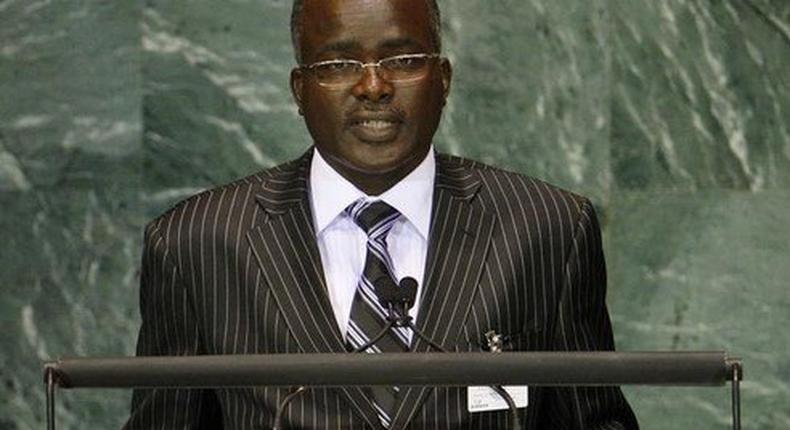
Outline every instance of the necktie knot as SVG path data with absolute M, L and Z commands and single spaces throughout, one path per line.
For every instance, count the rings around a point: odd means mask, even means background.
M 348 207 L 346 211 L 352 218 L 357 225 L 367 234 L 370 239 L 376 239 L 381 237 L 385 237 L 390 230 L 400 214 L 397 210 L 388 204 L 382 201 L 367 201 L 360 199 Z

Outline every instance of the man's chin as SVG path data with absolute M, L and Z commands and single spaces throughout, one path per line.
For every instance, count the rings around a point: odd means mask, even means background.
M 407 144 L 400 140 L 384 141 L 364 141 L 356 139 L 348 145 L 351 150 L 344 154 L 337 154 L 333 159 L 347 169 L 355 171 L 361 174 L 377 175 L 384 174 L 399 170 L 413 163 L 418 154 L 414 154 L 414 145 Z
M 400 160 L 392 161 L 380 160 L 376 162 L 364 162 L 358 161 L 352 162 L 345 160 L 342 163 L 344 168 L 349 171 L 353 172 L 358 175 L 377 176 L 386 176 L 409 168 L 409 160 Z
M 342 152 L 321 151 L 322 156 L 335 170 L 347 177 L 352 176 L 356 179 L 361 179 L 366 176 L 379 178 L 386 177 L 404 177 L 420 164 L 429 149 L 416 144 L 399 139 L 391 142 L 368 142 L 353 138 L 341 142 L 337 149 L 344 148 Z

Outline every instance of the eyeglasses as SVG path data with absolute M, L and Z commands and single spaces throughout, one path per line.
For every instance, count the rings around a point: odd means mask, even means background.
M 383 58 L 378 61 L 369 63 L 348 59 L 341 59 L 322 61 L 299 67 L 302 69 L 311 71 L 320 85 L 330 87 L 340 87 L 353 85 L 363 76 L 365 67 L 376 67 L 381 77 L 389 81 L 399 83 L 419 80 L 427 74 L 429 61 L 439 57 L 439 54 L 419 53 L 421 54 L 406 54 Z

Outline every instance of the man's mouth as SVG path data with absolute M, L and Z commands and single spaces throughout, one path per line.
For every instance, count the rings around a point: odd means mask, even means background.
M 350 122 L 350 131 L 359 139 L 366 142 L 382 143 L 392 141 L 398 136 L 402 122 L 394 115 L 388 114 L 364 115 L 364 114 L 353 117 Z
M 355 123 L 355 126 L 359 126 L 367 128 L 376 129 L 382 129 L 394 126 L 396 123 L 392 121 L 380 120 L 366 120 Z

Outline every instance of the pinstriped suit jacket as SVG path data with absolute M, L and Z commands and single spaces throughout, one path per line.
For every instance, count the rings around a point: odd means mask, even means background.
M 307 181 L 312 150 L 297 160 L 191 197 L 153 221 L 146 229 L 140 292 L 142 321 L 137 355 L 238 354 L 313 352 L 346 352 L 329 303 L 312 221 Z M 514 350 L 613 350 L 612 330 L 605 304 L 605 274 L 599 227 L 590 201 L 533 179 L 456 157 L 438 155 L 429 251 L 419 325 L 426 334 L 451 351 L 479 351 L 483 333 L 491 329 L 511 336 Z M 288 390 L 262 387 L 254 389 L 185 390 L 139 390 L 134 393 L 128 429 L 270 429 L 277 406 Z M 530 403 L 520 417 L 528 429 L 635 429 L 638 425 L 619 388 L 530 388 Z M 506 412 L 467 413 L 465 388 L 406 388 L 391 427 L 398 429 L 506 429 Z M 362 389 L 315 388 L 308 391 L 289 406 L 287 417 L 288 428 L 367 429 L 382 428 Z M 413 351 L 429 351 L 426 343 L 416 339 Z

